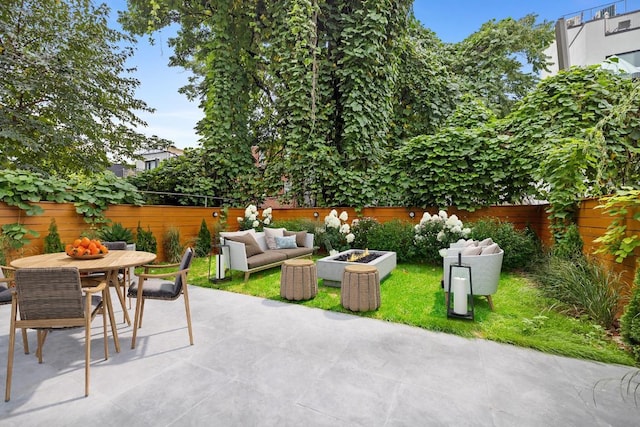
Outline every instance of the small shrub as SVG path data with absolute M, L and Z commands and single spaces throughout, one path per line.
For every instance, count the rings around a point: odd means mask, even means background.
M 547 258 L 547 263 L 542 263 L 534 274 L 534 278 L 545 295 L 556 299 L 570 307 L 579 315 L 585 314 L 600 325 L 608 329 L 613 326 L 619 305 L 620 276 L 607 270 L 598 260 L 584 257 L 574 260 L 568 260 L 552 255 Z
M 201 225 L 196 241 L 194 250 L 196 257 L 207 257 L 209 254 L 211 249 L 212 239 L 211 233 L 206 224 L 206 222 L 203 218 Z
M 507 271 L 528 268 L 531 264 L 539 255 L 539 246 L 532 234 L 522 230 L 516 230 L 512 224 L 508 222 L 504 222 L 494 218 L 483 219 L 473 223 L 470 238 L 477 240 L 481 240 L 490 238 L 504 250 L 504 255 L 502 268 Z
M 467 238 L 470 234 L 471 230 L 463 225 L 456 215 L 449 216 L 446 212 L 441 210 L 437 215 L 431 215 L 427 212 L 424 213 L 420 223 L 415 226 L 415 235 L 414 239 L 417 256 L 422 259 L 431 264 L 442 265 L 442 257 L 440 250 L 448 248 L 450 244 L 455 242 L 462 238 Z
M 284 228 L 290 231 L 307 231 L 308 233 L 315 234 L 316 227 L 318 226 L 318 222 L 308 219 L 299 218 L 295 219 L 282 220 L 274 221 L 270 227 L 277 228 Z
M 564 234 L 560 239 L 556 241 L 552 249 L 552 253 L 557 257 L 568 260 L 574 260 L 583 257 L 583 241 L 579 233 L 579 230 L 576 224 L 572 224 L 567 227 Z
M 354 241 L 351 247 L 362 249 L 370 248 L 375 249 L 369 242 L 369 235 L 381 225 L 375 218 L 366 217 L 354 221 L 352 224 L 351 230 L 354 235 Z
M 180 242 L 180 233 L 179 229 L 175 227 L 172 227 L 167 230 L 164 237 L 163 244 L 164 253 L 166 260 L 170 263 L 175 263 L 180 262 L 182 256 L 183 248 Z
M 149 227 L 145 231 L 138 222 L 136 233 L 136 250 L 153 253 L 157 253 L 157 241 L 155 237 Z
M 373 250 L 390 251 L 396 252 L 397 262 L 408 262 L 416 258 L 416 249 L 413 243 L 414 239 L 414 228 L 411 223 L 397 219 L 390 221 L 371 228 L 367 236 L 368 248 Z
M 635 276 L 633 289 L 631 299 L 625 309 L 624 313 L 620 319 L 621 335 L 624 341 L 628 346 L 636 361 L 640 363 L 640 269 L 638 269 Z
M 64 251 L 64 246 L 61 240 L 55 220 L 52 217 L 48 231 L 48 235 L 44 238 L 44 253 L 55 253 Z
M 132 230 L 126 228 L 120 223 L 117 222 L 110 225 L 104 226 L 97 231 L 97 235 L 100 240 L 109 242 L 124 241 L 129 244 L 134 243 L 134 238 Z
M 317 237 L 316 241 L 325 248 L 329 254 L 333 250 L 340 252 L 345 251 L 350 249 L 355 237 L 351 231 L 351 227 L 348 223 L 348 215 L 346 211 L 341 212 L 339 216 L 337 212 L 334 208 L 325 218 L 323 227 L 317 227 L 315 231 Z

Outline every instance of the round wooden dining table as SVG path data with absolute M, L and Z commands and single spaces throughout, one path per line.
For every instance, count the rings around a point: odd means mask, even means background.
M 114 250 L 105 254 L 101 258 L 85 259 L 72 258 L 65 253 L 57 253 L 29 256 L 17 259 L 9 264 L 16 269 L 25 268 L 41 268 L 74 267 L 78 269 L 80 273 L 86 273 L 105 272 L 107 283 L 117 279 L 118 270 L 139 266 L 153 262 L 156 258 L 156 254 L 140 251 Z M 116 352 L 120 352 L 120 347 L 110 294 L 108 286 L 103 294 L 106 305 L 111 326 Z

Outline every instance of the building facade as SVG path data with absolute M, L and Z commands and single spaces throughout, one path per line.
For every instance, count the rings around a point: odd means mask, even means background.
M 549 68 L 550 72 L 542 72 L 542 77 L 556 74 L 561 69 L 565 69 L 571 66 L 587 66 L 601 63 L 614 55 L 640 68 L 640 10 L 624 12 L 624 2 L 616 2 L 602 7 L 582 11 L 560 18 L 556 24 L 556 39 L 546 52 L 553 63 Z

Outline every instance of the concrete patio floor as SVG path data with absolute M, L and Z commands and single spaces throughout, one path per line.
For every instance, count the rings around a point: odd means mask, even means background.
M 91 392 L 84 398 L 83 351 L 82 331 L 55 331 L 46 340 L 43 365 L 35 357 L 35 331 L 28 332 L 33 353 L 25 356 L 18 333 L 11 402 L 0 403 L 0 426 L 15 426 L 321 426 L 627 426 L 639 424 L 640 409 L 619 381 L 634 368 L 571 359 L 481 340 L 472 340 L 407 326 L 220 291 L 190 286 L 195 345 L 189 345 L 182 300 L 172 302 L 148 301 L 136 350 L 130 350 L 131 327 L 119 322 L 122 352 L 115 353 L 110 339 L 110 359 L 103 361 L 100 318 L 95 319 L 92 330 Z M 10 307 L 0 307 L 0 383 L 5 384 Z M 116 320 L 123 322 L 117 305 Z

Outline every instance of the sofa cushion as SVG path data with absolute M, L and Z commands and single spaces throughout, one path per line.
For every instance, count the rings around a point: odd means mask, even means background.
M 283 261 L 287 259 L 287 255 L 280 251 L 274 250 L 269 250 L 247 258 L 247 264 L 249 269 L 260 267 L 266 265 Z
M 244 233 L 246 234 L 228 236 L 224 236 L 226 239 L 244 244 L 247 258 L 251 257 L 255 255 L 263 253 L 263 251 L 258 244 L 254 237 L 249 233 Z
M 496 254 L 500 252 L 500 248 L 497 243 L 493 243 L 483 248 L 482 249 L 481 255 L 485 255 Z
M 276 249 L 276 245 L 275 238 L 278 237 L 283 237 L 283 234 L 285 230 L 284 228 L 264 228 L 264 233 L 268 249 Z
M 303 256 L 306 255 L 311 255 L 313 252 L 313 248 L 303 247 L 302 248 L 288 249 L 279 249 L 268 252 L 278 252 L 286 256 L 287 259 L 290 259 Z
M 283 237 L 275 237 L 276 249 L 288 249 L 297 248 L 296 240 L 296 236 L 285 236 Z
M 466 247 L 462 250 L 462 256 L 467 256 L 480 255 L 482 251 L 482 247 L 470 246 Z
M 284 236 L 294 236 L 295 234 L 296 240 L 296 245 L 299 247 L 305 247 L 306 243 L 307 231 L 297 231 L 299 232 L 285 230 L 284 232 Z

